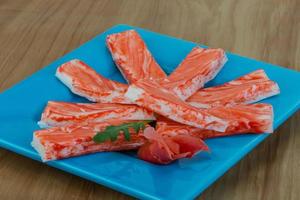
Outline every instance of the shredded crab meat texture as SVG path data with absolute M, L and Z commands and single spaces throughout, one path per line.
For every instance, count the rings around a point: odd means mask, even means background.
M 233 85 L 237 85 L 235 82 L 237 81 L 233 82 L 234 83 L 236 84 L 230 84 Z M 193 101 L 192 104 L 195 104 L 195 101 Z M 167 106 L 166 109 L 168 108 Z M 246 79 L 247 81 L 247 78 Z M 249 78 L 248 77 L 248 79 L 249 79 Z M 276 87 L 275 86 L 275 88 L 276 88 Z M 275 89 L 275 91 L 276 91 L 276 90 Z
M 204 49 L 200 47 L 194 47 L 191 51 L 171 75 L 167 77 L 147 48 L 145 43 L 136 31 L 132 30 L 131 30 L 109 35 L 106 41 L 108 47 L 117 66 L 126 80 L 130 83 L 143 79 L 152 79 L 158 81 L 166 88 L 172 91 L 180 98 L 184 100 L 191 96 L 196 91 L 202 87 L 207 82 L 215 77 L 217 73 L 221 70 L 227 59 L 225 52 L 221 49 Z
M 267 125 L 260 128 L 268 132 L 272 132 L 273 112 L 272 105 L 265 104 L 259 105 L 261 104 L 254 105 L 234 106 L 229 108 L 225 107 L 217 107 L 213 109 L 197 109 L 182 101 L 167 90 L 160 88 L 158 84 L 149 80 L 142 80 L 130 86 L 126 94 L 126 97 L 134 102 L 138 105 L 154 111 L 164 116 L 180 123 L 204 129 L 212 130 L 220 132 L 225 132 L 228 130 L 234 129 L 239 126 L 244 126 L 248 128 L 259 128 L 259 124 L 260 120 L 268 120 Z M 260 109 L 264 108 L 262 105 L 266 107 L 268 112 L 257 112 L 256 108 Z M 139 91 L 139 95 L 133 94 L 135 91 Z M 256 112 L 252 114 L 251 112 Z M 130 89 L 133 88 L 133 91 Z
M 218 110 L 216 115 L 220 117 L 224 117 L 234 119 L 239 116 L 240 122 L 232 123 L 232 125 L 227 128 L 225 132 L 221 132 L 213 130 L 210 130 L 193 127 L 175 122 L 175 121 L 160 117 L 157 123 L 157 129 L 160 129 L 162 134 L 172 136 L 179 135 L 181 134 L 195 136 L 204 139 L 216 137 L 227 136 L 238 134 L 253 133 L 269 133 L 273 132 L 273 110 L 271 104 L 266 104 L 258 103 L 260 104 L 244 105 L 238 105 L 233 108 L 231 107 L 222 107 L 222 109 Z
M 253 103 L 266 98 L 279 94 L 280 90 L 277 84 L 269 79 L 263 70 L 257 70 L 253 72 L 234 80 L 219 86 L 217 86 L 206 88 L 200 90 L 190 97 L 187 101 L 192 105 L 199 108 L 210 108 L 220 106 L 230 106 L 240 104 L 246 104 Z
M 254 96 L 250 94 L 255 94 L 255 92 L 249 93 L 246 95 L 244 95 L 245 99 L 252 99 L 252 101 L 254 101 L 253 99 L 258 98 L 262 99 L 269 95 L 273 95 L 278 93 L 279 91 L 277 84 L 269 80 L 265 74 L 262 70 L 257 70 L 259 71 L 253 72 L 253 73 L 240 78 L 240 79 L 235 80 L 224 85 L 227 89 L 234 88 L 236 86 L 240 86 L 242 85 L 245 89 L 245 86 L 249 88 L 260 88 L 258 87 L 254 87 L 257 86 L 253 84 L 263 84 L 265 85 L 269 83 L 270 87 L 266 87 L 265 94 L 261 93 L 261 94 L 255 97 Z M 188 102 L 196 107 L 200 105 L 200 107 L 207 107 L 207 103 L 206 105 L 201 102 L 197 101 L 197 94 L 198 96 L 202 93 L 206 94 L 210 91 L 214 91 L 221 88 L 218 86 L 216 87 L 208 88 L 203 90 L 203 93 L 202 90 L 201 90 L 190 98 L 189 97 Z M 213 103 L 210 105 L 218 105 L 218 103 L 213 104 Z M 204 100 L 208 98 L 200 98 L 200 99 Z M 222 97 L 225 95 L 218 95 L 219 97 L 222 96 Z M 246 93 L 244 92 L 240 92 L 244 94 Z M 235 95 L 236 98 L 239 95 Z M 270 92 L 267 95 L 266 93 Z M 227 94 L 229 94 L 228 91 Z M 237 98 L 240 99 L 242 98 Z
M 135 149 L 143 144 L 144 144 L 144 138 L 134 132 L 134 130 L 130 130 L 131 140 L 129 141 L 125 140 L 122 134 L 119 135 L 116 141 L 112 142 L 108 141 L 103 143 L 95 143 L 93 140 L 93 136 L 95 136 L 97 132 L 102 131 L 108 126 L 113 125 L 118 125 L 132 121 L 126 120 L 111 120 L 105 122 L 73 124 L 62 127 L 55 127 L 34 132 L 33 137 L 32 146 L 38 151 L 41 156 L 43 161 L 55 160 L 97 152 L 126 150 Z
M 130 53 L 130 52 L 122 50 L 124 41 L 122 39 L 118 40 L 118 38 L 137 36 L 142 42 L 142 40 L 135 31 L 131 30 L 126 32 L 108 36 L 107 41 L 108 47 L 116 51 L 118 50 L 123 53 L 121 57 L 124 60 L 133 60 L 123 66 L 124 65 L 119 66 L 121 72 L 123 72 L 124 78 L 128 79 L 132 78 L 131 75 L 135 75 L 134 81 L 146 78 L 148 78 L 159 81 L 162 86 L 168 89 L 184 100 L 191 96 L 196 91 L 200 88 L 207 82 L 216 76 L 216 74 L 220 71 L 227 60 L 225 53 L 222 49 L 203 49 L 199 47 L 194 47 L 175 71 L 167 78 L 165 74 L 156 73 L 156 71 L 163 71 L 158 64 L 157 64 L 145 45 L 142 45 L 142 49 L 147 49 L 142 57 L 149 57 L 148 60 L 153 60 L 153 62 L 147 62 L 142 65 L 138 64 L 133 64 L 136 62 Z M 128 99 L 124 98 L 124 94 L 128 86 L 124 84 L 109 80 L 100 75 L 94 70 L 81 61 L 77 60 L 73 60 L 64 64 L 58 68 L 56 75 L 66 86 L 70 88 L 73 93 L 84 97 L 94 102 L 115 103 L 131 103 Z M 141 66 L 147 65 L 146 69 L 154 68 L 156 70 L 143 70 Z M 129 69 L 130 73 L 124 73 L 122 68 Z M 119 53 L 115 53 L 111 50 L 113 56 Z M 185 75 L 183 78 L 182 74 L 185 70 Z M 155 62 L 154 66 L 150 65 Z
M 60 80 L 74 93 L 78 95 L 86 98 L 93 102 L 112 103 L 130 103 L 128 100 L 124 99 L 124 95 L 128 87 L 126 84 L 116 82 L 108 79 L 104 77 L 99 74 L 94 70 L 83 62 L 79 60 L 75 59 L 68 62 L 62 65 L 57 69 L 56 73 L 56 77 Z
M 201 128 L 213 128 L 221 131 L 226 128 L 226 121 L 216 118 L 205 111 L 199 111 L 191 106 L 182 101 L 166 89 L 160 88 L 158 84 L 149 80 L 143 80 L 131 85 L 125 95 L 126 97 L 134 102 L 138 105 L 147 108 L 176 121 L 193 126 Z M 139 91 L 140 95 L 136 95 L 135 91 Z
M 57 102 L 49 101 L 47 105 L 42 114 L 41 120 L 39 124 L 42 128 L 56 126 L 63 126 L 75 123 L 86 122 L 102 122 L 108 120 L 114 119 L 125 120 L 154 120 L 155 117 L 153 112 L 138 106 L 134 105 L 117 104 L 105 103 L 75 103 Z
M 152 78 L 157 80 L 166 78 L 167 76 L 163 70 L 160 67 L 151 54 L 141 36 L 134 30 L 126 31 L 114 34 L 108 35 L 106 41 L 107 46 L 110 51 L 115 62 L 117 66 L 122 73 L 125 79 L 130 83 L 134 82 L 140 79 L 145 79 Z
M 106 42 L 116 64 L 127 81 L 134 84 L 130 86 L 107 79 L 81 61 L 77 60 L 72 60 L 64 64 L 57 69 L 56 76 L 74 93 L 95 102 L 130 104 L 134 103 L 140 106 L 132 105 L 108 104 L 76 104 L 57 102 L 49 102 L 42 116 L 41 125 L 50 126 L 61 126 L 35 132 L 32 144 L 42 156 L 44 161 L 69 157 L 93 152 L 119 150 L 134 149 L 143 145 L 142 152 L 138 155 L 143 159 L 160 164 L 165 164 L 182 157 L 191 157 L 195 152 L 179 152 L 179 147 L 183 148 L 192 147 L 193 142 L 200 150 L 207 146 L 198 139 L 248 132 L 259 133 L 272 131 L 273 113 L 272 106 L 267 104 L 239 105 L 257 101 L 279 93 L 279 88 L 277 84 L 269 80 L 263 70 L 259 70 L 222 85 L 201 90 L 194 94 L 198 90 L 203 87 L 205 83 L 213 79 L 227 61 L 226 53 L 221 49 L 204 49 L 196 46 L 180 64 L 176 70 L 168 77 L 154 59 L 140 35 L 135 30 L 130 30 L 108 36 Z M 152 110 L 173 120 L 159 118 L 157 124 L 158 137 L 153 132 L 142 136 L 135 134 L 130 142 L 125 141 L 123 137 L 118 138 L 116 143 L 107 142 L 102 144 L 95 144 L 92 139 L 96 132 L 102 130 L 109 125 L 120 124 L 127 120 L 144 119 L 155 119 Z M 162 145 L 170 149 L 167 153 L 155 148 Z M 184 134 L 185 141 L 189 141 L 187 146 L 181 142 Z M 152 161 L 149 154 L 158 156 Z M 145 145 L 145 137 L 152 142 Z M 196 135 L 198 143 L 194 143 Z M 142 154 L 148 151 L 149 155 Z M 161 158 L 169 158 L 165 161 Z
M 204 86 L 204 84 L 213 79 L 223 67 L 227 60 L 224 50 L 220 49 L 204 49 L 200 47 L 194 47 L 191 51 L 174 71 L 170 75 L 169 77 L 162 82 L 162 86 L 174 92 L 180 99 L 185 100 L 192 95 L 198 90 Z

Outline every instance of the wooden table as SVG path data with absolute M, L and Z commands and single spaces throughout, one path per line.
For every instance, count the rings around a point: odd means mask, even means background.
M 157 0 L 110 0 L 104 1 L 84 0 L 0 0 L 0 91 L 4 90 L 83 43 L 115 24 L 124 23 L 149 29 L 154 31 L 197 42 L 213 47 L 220 47 L 238 54 L 300 70 L 300 0 L 281 1 L 275 0 L 253 0 L 235 1 L 231 0 L 215 1 L 208 0 L 204 1 L 189 0 L 185 1 Z M 300 113 L 298 112 L 283 125 L 270 137 L 203 193 L 198 199 L 229 199 L 233 200 L 248 199 L 300 199 Z M 130 197 L 96 184 L 82 179 L 5 150 L 0 149 L 0 199 L 78 199 L 132 199 Z

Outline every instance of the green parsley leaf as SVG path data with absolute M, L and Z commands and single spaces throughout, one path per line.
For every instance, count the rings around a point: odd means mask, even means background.
M 114 126 L 108 126 L 104 131 L 100 132 L 99 132 L 93 137 L 93 141 L 97 143 L 102 143 L 110 140 L 112 142 L 116 141 L 120 133 L 123 133 L 124 137 L 127 141 L 130 141 L 131 137 L 129 128 L 133 128 L 136 134 L 139 133 L 140 130 L 144 130 L 146 126 L 146 125 L 154 121 L 152 120 L 145 120 L 143 121 L 133 122 L 129 123 L 125 123 L 120 125 Z

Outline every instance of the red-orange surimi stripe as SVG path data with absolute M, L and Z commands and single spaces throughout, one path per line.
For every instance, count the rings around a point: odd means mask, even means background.
M 166 89 L 160 88 L 158 84 L 149 80 L 143 80 L 135 83 L 130 86 L 125 96 L 138 105 L 154 111 L 168 118 L 181 123 L 199 128 L 217 131 L 220 132 L 225 132 L 237 127 L 242 127 L 255 129 L 259 129 L 259 125 L 265 132 L 272 132 L 273 112 L 271 105 L 265 106 L 268 107 L 267 111 L 262 112 L 258 112 L 256 108 L 262 109 L 265 107 L 260 104 L 252 105 L 237 106 L 228 108 L 224 107 L 219 107 L 212 109 L 198 109 L 193 107 L 181 100 Z M 259 122 L 264 122 L 264 120 L 271 122 L 263 126 Z M 250 112 L 256 112 L 252 116 Z
M 222 132 L 197 128 L 182 124 L 169 120 L 165 118 L 159 118 L 157 124 L 157 128 L 161 134 L 166 135 L 174 136 L 175 135 L 189 135 L 198 137 L 202 139 L 217 137 L 234 135 L 238 134 L 253 133 L 259 134 L 260 133 L 271 133 L 273 130 L 273 112 L 271 104 L 261 104 L 244 105 L 240 105 L 232 107 L 223 107 L 220 109 L 216 109 L 216 116 L 221 117 L 225 117 L 228 119 L 233 119 L 240 118 L 241 120 L 231 123 L 228 127 L 225 132 Z
M 226 54 L 225 54 L 224 50 L 220 49 L 204 49 L 200 47 L 194 47 L 191 51 L 185 58 L 181 63 L 162 84 L 162 86 L 174 92 L 177 96 L 183 100 L 185 100 L 192 95 L 198 90 L 204 86 L 204 84 L 213 79 L 223 67 L 227 60 Z
M 279 94 L 280 90 L 277 84 L 269 79 L 263 70 L 257 70 L 253 72 L 234 80 L 219 86 L 211 87 L 202 89 L 197 92 L 190 97 L 187 101 L 192 105 L 199 108 L 210 108 L 220 106 L 230 106 L 240 104 L 247 104 L 251 103 Z
M 42 115 L 41 122 L 40 120 L 39 124 L 42 128 L 47 127 L 58 126 L 62 126 L 75 123 L 88 122 L 103 122 L 107 120 L 117 119 L 122 120 L 151 120 L 155 119 L 154 113 L 143 108 L 135 105 L 116 104 L 102 103 L 75 103 L 57 102 L 49 101 Z
M 204 49 L 200 47 L 194 47 L 191 51 L 181 63 L 168 78 L 155 60 L 147 48 L 145 43 L 136 31 L 131 30 L 118 33 L 109 35 L 106 42 L 108 47 L 117 66 L 125 78 L 130 83 L 143 79 L 152 79 L 158 81 L 166 88 L 171 90 L 180 98 L 184 100 L 191 96 L 194 92 L 203 87 L 205 83 L 214 78 L 221 69 L 227 60 L 224 50 L 220 49 Z
M 186 99 L 216 75 L 226 61 L 226 57 L 224 51 L 219 49 L 209 49 L 205 50 L 200 48 L 194 48 L 187 57 L 167 80 L 164 73 L 151 55 L 141 37 L 134 31 L 128 31 L 123 33 L 125 37 L 115 34 L 107 39 L 108 46 L 117 64 L 121 71 L 131 83 L 137 81 L 142 78 L 151 79 L 145 81 L 152 84 L 141 88 L 148 92 L 139 102 L 143 105 L 150 103 L 144 107 L 148 107 L 161 114 L 185 123 L 192 122 L 194 126 L 210 129 L 213 129 L 205 132 L 214 133 L 227 134 L 247 129 L 255 132 L 259 132 L 263 130 L 272 131 L 272 106 L 264 104 L 257 104 L 249 106 L 237 106 L 230 108 L 220 108 L 204 110 L 194 108 L 176 97 L 173 92 L 182 99 Z M 139 141 L 136 143 L 128 143 L 120 138 L 120 144 L 114 143 L 98 144 L 94 144 L 91 139 L 95 132 L 94 125 L 91 124 L 83 126 L 68 126 L 40 131 L 41 134 L 35 134 L 35 139 L 43 146 L 44 150 L 52 149 L 56 154 L 50 151 L 49 155 L 44 157 L 44 159 L 55 159 L 94 152 L 110 150 L 123 150 L 137 147 L 143 143 L 143 139 L 139 138 L 134 138 L 132 142 Z M 107 79 L 101 76 L 82 62 L 77 60 L 73 60 L 61 66 L 57 71 L 58 78 L 62 81 L 75 93 L 96 102 L 131 103 L 124 95 L 128 87 L 127 85 L 115 82 Z M 86 121 L 89 117 L 84 116 L 74 117 L 74 109 L 68 117 L 68 110 L 62 114 L 67 118 L 59 116 L 55 113 L 55 120 L 62 121 L 69 119 L 79 122 Z M 180 76 L 183 72 L 187 73 L 184 80 Z M 99 112 L 88 115 L 93 119 Z M 166 104 L 170 110 L 164 111 L 163 108 Z M 264 112 L 256 112 L 259 108 Z M 159 88 L 162 84 L 166 89 Z M 171 115 L 175 113 L 175 118 Z M 158 112 L 159 108 L 163 111 Z M 226 131 L 223 133 L 217 131 Z M 157 84 L 157 80 L 161 85 Z M 179 111 L 175 110 L 179 107 Z M 157 91 L 153 92 L 155 88 Z M 248 113 L 251 111 L 252 115 Z
M 195 107 L 202 108 L 210 108 L 220 106 L 231 106 L 241 104 L 246 104 L 256 102 L 274 95 L 279 94 L 280 90 L 277 84 L 269 79 L 263 70 L 257 70 L 239 78 L 219 86 L 202 89 L 197 92 L 186 101 Z M 169 135 L 188 134 L 193 136 L 197 136 L 203 139 L 207 138 L 225 136 L 237 134 L 248 133 L 263 133 L 265 129 L 258 130 L 252 129 L 248 129 L 244 127 L 240 127 L 239 129 L 234 129 L 228 130 L 224 133 L 210 130 L 201 129 L 185 125 L 169 120 L 165 118 L 158 118 L 157 126 L 161 133 Z M 269 115 L 273 115 L 270 109 L 270 105 L 267 105 L 264 110 L 269 110 Z M 273 124 L 267 121 L 261 121 L 263 122 L 262 126 L 266 126 L 263 124 Z
M 59 67 L 56 72 L 56 76 L 74 93 L 80 96 L 82 96 L 94 102 L 111 103 L 130 103 L 128 100 L 124 99 L 124 94 L 128 87 L 126 84 L 119 83 L 108 79 L 100 75 L 94 70 L 81 61 L 79 60 L 72 60 L 66 63 L 65 63 Z
M 202 88 L 205 83 L 214 78 L 223 66 L 227 59 L 223 50 L 219 49 L 204 49 L 197 47 L 192 50 L 173 73 L 168 78 L 160 73 L 161 69 L 152 56 L 145 45 L 141 48 L 145 50 L 144 55 L 146 63 L 147 64 L 139 64 L 137 63 L 140 59 L 135 60 L 128 51 L 119 50 L 123 53 L 121 58 L 127 60 L 131 60 L 131 62 L 127 62 L 123 65 L 118 65 L 125 78 L 138 80 L 143 79 L 152 79 L 160 82 L 162 86 L 172 91 L 183 100 L 187 99 L 189 97 L 200 88 Z M 81 61 L 77 60 L 72 60 L 58 67 L 56 75 L 73 93 L 84 97 L 94 102 L 113 103 L 131 103 L 123 96 L 128 87 L 128 85 L 120 83 L 107 79 L 100 75 L 94 70 Z M 108 36 L 108 47 L 115 48 L 121 48 L 123 40 L 117 40 L 123 37 L 138 37 L 143 42 L 136 32 L 132 30 L 132 31 L 120 33 Z M 112 53 L 112 55 L 118 55 L 118 53 Z M 147 62 L 146 60 L 154 60 Z M 146 70 L 149 68 L 154 70 Z
M 130 86 L 125 96 L 133 102 L 138 105 L 146 108 L 175 121 L 200 128 L 205 128 L 217 130 L 221 131 L 225 130 L 227 126 L 227 122 L 221 119 L 215 117 L 209 114 L 205 111 L 201 111 L 193 107 L 181 100 L 177 97 L 171 92 L 163 88 L 161 88 L 157 82 L 148 80 L 142 80 L 130 85 Z
M 134 29 L 114 34 L 108 35 L 106 41 L 107 46 L 110 51 L 115 62 L 117 66 L 124 76 L 124 77 L 130 84 L 141 79 L 147 79 L 152 78 L 158 80 L 166 78 L 167 76 L 157 63 L 149 51 L 145 43 L 138 33 Z
M 256 75 L 256 79 L 262 78 L 258 75 Z M 248 78 L 244 78 L 240 79 L 243 80 L 246 79 L 244 80 L 250 79 Z M 85 67 L 87 67 L 86 65 Z M 246 75 L 245 77 L 247 77 Z M 250 75 L 250 77 L 251 77 L 251 76 Z M 255 76 L 254 75 L 254 77 L 255 77 Z M 254 79 L 255 81 L 255 78 Z M 248 80 L 248 81 L 249 81 L 250 80 Z
M 92 153 L 98 152 L 109 151 L 117 151 L 135 149 L 141 146 L 144 142 L 144 138 L 138 134 L 134 133 L 134 130 L 130 130 L 131 137 L 131 141 L 126 141 L 123 135 L 121 133 L 116 141 L 112 142 L 108 141 L 103 143 L 96 143 L 93 141 L 93 137 L 97 132 L 102 131 L 108 126 L 113 125 L 117 125 L 129 122 L 128 120 L 115 120 L 113 121 L 108 121 L 100 123 L 91 123 L 75 124 L 62 127 L 54 127 L 49 129 L 39 130 L 35 132 L 34 131 L 32 145 L 37 151 L 40 155 L 43 161 L 47 161 L 66 158 L 76 156 Z

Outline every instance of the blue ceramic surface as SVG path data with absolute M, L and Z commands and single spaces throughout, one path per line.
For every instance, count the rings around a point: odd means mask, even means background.
M 209 154 L 200 154 L 191 159 L 185 159 L 166 166 L 160 166 L 151 164 L 138 159 L 134 153 L 119 153 L 115 152 L 94 154 L 45 163 L 49 165 L 98 183 L 135 197 L 145 199 L 192 199 L 198 195 L 263 140 L 269 135 L 263 134 L 261 135 L 244 135 L 206 140 L 212 152 Z M 108 30 L 29 77 L 11 88 L 0 94 L 0 146 L 33 159 L 40 161 L 39 156 L 30 145 L 32 138 L 32 132 L 39 129 L 36 123 L 39 119 L 44 106 L 50 100 L 73 102 L 86 102 L 86 100 L 73 94 L 59 81 L 54 76 L 56 68 L 61 64 L 74 58 L 82 60 L 106 77 L 123 82 L 124 80 L 114 64 L 105 44 L 106 35 L 134 28 L 139 32 L 158 62 L 166 72 L 170 73 L 196 44 L 182 40 L 125 25 L 118 25 Z M 300 73 L 274 65 L 227 53 L 229 60 L 217 77 L 207 85 L 218 85 L 260 68 L 264 69 L 270 78 L 278 83 L 281 89 L 281 95 L 262 101 L 273 104 L 275 113 L 275 128 L 281 124 L 290 116 L 299 109 L 300 101 Z

